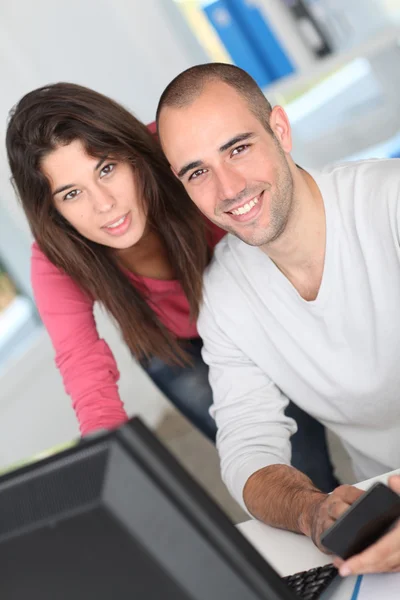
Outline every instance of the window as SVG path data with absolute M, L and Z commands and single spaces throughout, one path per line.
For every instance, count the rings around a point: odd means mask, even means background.
M 10 207 L 16 208 L 17 202 L 12 196 L 9 204 L 3 204 L 0 197 L 0 375 L 24 354 L 32 345 L 38 334 L 42 332 L 42 325 L 34 304 L 30 283 L 30 254 L 31 238 L 22 213 L 15 212 L 11 213 Z M 19 217 L 21 222 L 19 227 Z
M 3 263 L 0 260 L 0 372 L 8 365 L 11 360 L 15 359 L 29 347 L 33 336 L 37 333 L 40 326 L 40 321 L 35 309 L 34 305 L 31 299 L 23 294 L 19 291 L 10 275 L 6 270 Z

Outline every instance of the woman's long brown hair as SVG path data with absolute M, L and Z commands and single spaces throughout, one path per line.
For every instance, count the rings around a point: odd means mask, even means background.
M 155 355 L 170 363 L 185 363 L 185 353 L 180 343 L 159 320 L 144 293 L 135 287 L 121 270 L 115 253 L 109 248 L 86 239 L 67 222 L 55 208 L 49 182 L 40 169 L 43 158 L 59 146 L 80 139 L 90 155 L 98 158 L 109 155 L 129 162 L 133 168 L 137 190 L 147 212 L 148 225 L 158 232 L 179 281 L 188 299 L 192 320 L 197 317 L 202 295 L 202 275 L 209 259 L 204 220 L 178 180 L 174 176 L 157 142 L 145 126 L 123 107 L 109 98 L 85 87 L 68 83 L 58 83 L 29 92 L 12 111 L 7 131 L 6 144 L 13 182 L 38 245 L 50 261 L 67 274 L 94 300 L 101 303 L 118 324 L 125 340 L 132 353 L 140 360 Z

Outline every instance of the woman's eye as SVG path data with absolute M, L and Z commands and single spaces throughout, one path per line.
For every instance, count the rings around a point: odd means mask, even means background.
M 195 179 L 196 179 L 204 173 L 206 173 L 206 169 L 199 169 L 191 174 L 189 178 L 189 181 Z
M 101 169 L 100 173 L 100 177 L 105 177 L 103 176 L 107 175 L 113 171 L 115 167 L 115 164 L 111 163 L 107 165 L 106 165 Z
M 232 155 L 240 154 L 241 153 L 248 148 L 249 148 L 249 146 L 248 144 L 244 144 L 244 145 L 239 146 L 235 148 L 232 152 Z
M 76 189 L 74 189 L 64 196 L 63 200 L 70 200 L 76 197 L 81 193 L 80 190 Z

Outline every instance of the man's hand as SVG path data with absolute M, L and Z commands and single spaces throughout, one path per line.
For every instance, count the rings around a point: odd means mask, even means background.
M 303 515 L 301 526 L 303 533 L 311 538 L 317 547 L 324 552 L 327 552 L 320 542 L 321 535 L 327 529 L 363 494 L 363 491 L 355 487 L 348 485 L 342 485 L 335 489 L 331 494 L 320 497 L 315 497 L 313 502 L 309 504 L 306 514 Z
M 320 544 L 320 539 L 322 532 L 332 525 L 339 516 L 348 509 L 350 505 L 362 495 L 363 491 L 348 485 L 340 486 L 328 495 L 318 490 L 307 476 L 291 466 L 285 465 L 270 465 L 254 473 L 248 480 L 244 488 L 243 497 L 249 512 L 256 518 L 271 526 L 281 528 L 300 533 L 312 538 L 314 542 L 321 550 L 326 551 Z
M 334 564 L 339 568 L 339 572 L 341 576 L 355 575 L 369 573 L 396 572 L 400 572 L 400 520 L 392 529 L 375 543 L 361 553 L 352 557 L 345 561 L 338 558 L 334 559 Z M 389 480 L 389 485 L 393 491 L 400 494 L 400 475 L 392 476 Z

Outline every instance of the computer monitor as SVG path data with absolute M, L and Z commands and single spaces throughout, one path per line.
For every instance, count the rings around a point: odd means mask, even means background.
M 229 519 L 140 420 L 136 418 L 114 431 L 81 441 L 72 447 L 42 460 L 3 475 L 0 479 L 0 598 L 7 600 L 267 600 L 293 600 L 295 596 L 276 573 L 235 527 Z

